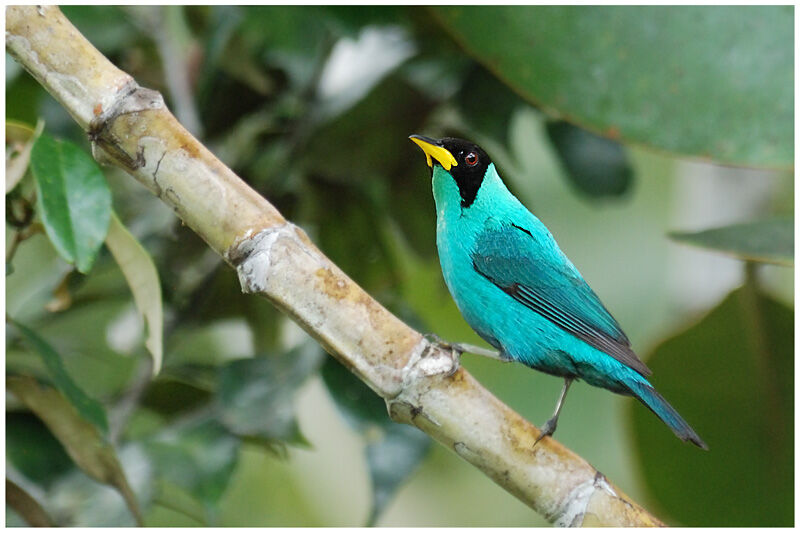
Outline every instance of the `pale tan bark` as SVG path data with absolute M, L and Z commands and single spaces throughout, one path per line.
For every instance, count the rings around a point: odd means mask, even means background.
M 6 49 L 61 103 L 92 139 L 96 159 L 120 166 L 159 197 L 238 272 L 244 291 L 263 295 L 289 315 L 387 402 L 392 419 L 416 426 L 483 471 L 506 490 L 559 525 L 659 526 L 664 524 L 634 502 L 583 459 L 548 437 L 533 447 L 538 430 L 488 392 L 462 368 L 450 376 L 453 362 L 449 352 L 431 344 L 375 301 L 316 248 L 303 231 L 293 225 L 195 139 L 174 119 L 158 93 L 139 87 L 131 77 L 114 66 L 85 39 L 55 7 L 8 7 L 7 13 Z

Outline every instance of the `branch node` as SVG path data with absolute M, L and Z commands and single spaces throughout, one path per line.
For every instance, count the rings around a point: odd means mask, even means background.
M 243 293 L 262 293 L 267 291 L 266 283 L 272 264 L 272 246 L 282 237 L 298 240 L 297 227 L 293 224 L 288 222 L 283 224 L 264 229 L 253 235 L 253 229 L 249 230 L 234 243 L 225 254 L 226 260 L 236 268 Z
M 407 363 L 402 370 L 402 375 L 403 389 L 413 386 L 417 386 L 420 380 L 429 377 L 440 375 L 449 376 L 458 368 L 458 363 L 451 351 L 443 348 L 436 343 L 432 343 L 423 338 L 420 343 L 416 346 Z
M 412 350 L 407 363 L 400 371 L 400 386 L 395 395 L 385 396 L 388 411 L 391 418 L 395 421 L 417 426 L 416 417 L 422 417 L 435 426 L 442 425 L 423 410 L 421 399 L 425 393 L 435 385 L 430 378 L 438 379 L 450 377 L 458 367 L 457 360 L 453 358 L 451 351 L 443 348 L 436 343 L 432 343 L 423 337 Z
M 613 497 L 618 497 L 616 492 L 601 472 L 597 471 L 593 479 L 581 484 L 577 486 L 570 492 L 556 511 L 549 517 L 557 527 L 573 527 L 582 525 L 591 501 L 599 492 L 604 492 Z
M 92 154 L 98 161 L 117 162 L 124 166 L 129 172 L 134 172 L 146 164 L 142 147 L 133 155 L 127 153 L 120 147 L 120 143 L 112 131 L 114 122 L 122 116 L 149 110 L 163 109 L 165 105 L 163 98 L 159 92 L 141 87 L 131 78 L 120 90 L 116 99 L 105 109 L 99 104 L 94 107 L 95 116 L 91 121 L 88 128 L 88 137 L 92 144 Z

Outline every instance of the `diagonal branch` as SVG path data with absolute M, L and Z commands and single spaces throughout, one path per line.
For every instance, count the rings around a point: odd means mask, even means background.
M 270 203 L 254 191 L 184 129 L 165 106 L 159 93 L 140 87 L 129 75 L 113 66 L 70 23 L 56 7 L 13 6 L 7 8 L 6 48 L 67 110 L 92 139 L 94 155 L 99 161 L 120 166 L 172 208 L 179 217 L 237 270 L 244 292 L 261 294 L 285 312 L 386 401 L 393 420 L 415 425 L 482 471 L 529 506 L 559 525 L 655 526 L 664 524 L 631 500 L 585 460 L 549 438 L 532 447 L 540 431 L 492 395 L 462 368 L 450 376 L 453 364 L 450 352 L 430 343 L 375 301 L 314 246 L 303 231 L 284 219 Z

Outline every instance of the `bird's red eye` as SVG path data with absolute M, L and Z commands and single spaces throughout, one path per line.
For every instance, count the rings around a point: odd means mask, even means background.
M 476 165 L 478 162 L 478 156 L 475 152 L 471 152 L 466 155 L 465 160 L 466 164 L 471 167 Z

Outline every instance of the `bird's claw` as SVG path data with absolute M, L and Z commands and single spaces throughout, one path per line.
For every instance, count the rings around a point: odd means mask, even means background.
M 452 363 L 450 371 L 446 375 L 447 378 L 451 377 L 457 372 L 460 367 L 460 357 L 462 352 L 451 346 L 451 355 Z
M 459 344 L 455 343 L 450 343 L 442 339 L 437 335 L 432 333 L 428 333 L 423 335 L 423 336 L 429 343 L 434 344 L 441 348 L 450 352 L 452 361 L 452 365 L 445 377 L 451 377 L 457 372 L 460 366 L 460 357 L 464 350 L 463 350 Z
M 547 420 L 543 426 L 541 427 L 539 436 L 535 439 L 534 446 L 541 440 L 545 437 L 552 436 L 556 429 L 557 423 L 557 419 L 552 418 Z

